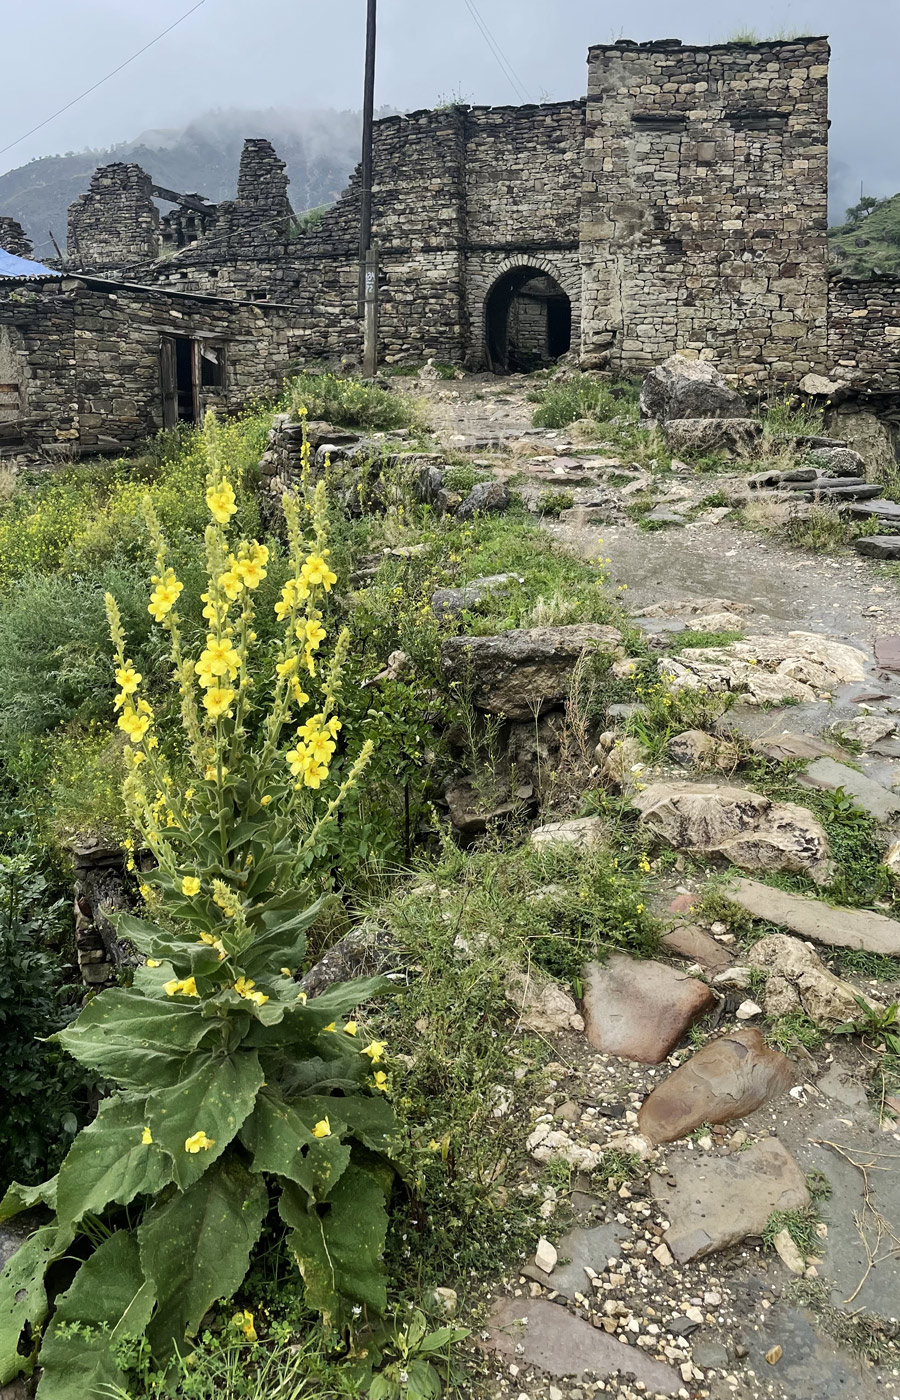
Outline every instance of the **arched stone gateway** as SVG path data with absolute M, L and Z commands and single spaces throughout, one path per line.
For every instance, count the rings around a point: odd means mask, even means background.
M 510 269 L 497 278 L 487 295 L 484 308 L 485 357 L 488 368 L 497 373 L 529 372 L 553 363 L 570 350 L 572 342 L 572 307 L 569 297 L 553 276 L 540 268 L 526 265 Z

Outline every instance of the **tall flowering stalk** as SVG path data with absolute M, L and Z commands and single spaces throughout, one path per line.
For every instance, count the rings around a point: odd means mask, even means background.
M 339 783 L 331 774 L 341 728 L 339 701 L 347 635 L 338 636 L 327 660 L 323 601 L 337 580 L 328 562 L 325 487 L 286 501 L 291 572 L 275 610 L 282 625 L 272 684 L 261 680 L 255 597 L 270 560 L 264 544 L 229 537 L 237 504 L 227 473 L 219 427 L 211 416 L 203 429 L 207 463 L 205 641 L 197 656 L 187 655 L 178 608 L 183 586 L 168 563 L 165 539 L 149 504 L 146 518 L 157 556 L 148 610 L 169 638 L 173 682 L 180 700 L 180 740 L 163 731 L 129 656 L 116 602 L 106 598 L 115 658 L 117 723 L 127 737 L 126 801 L 157 868 L 145 877 L 150 906 L 166 916 L 166 929 L 130 915 L 119 918 L 119 932 L 145 956 L 131 987 L 104 991 L 57 1038 L 74 1057 L 117 1086 L 75 1142 L 54 1181 L 35 1189 L 13 1186 L 0 1206 L 0 1222 L 40 1200 L 56 1209 L 55 1221 L 28 1239 L 0 1277 L 0 1385 L 36 1362 L 21 1340 L 37 1336 L 48 1312 L 43 1272 L 81 1236 L 80 1253 L 93 1249 L 60 1302 L 40 1347 L 41 1400 L 71 1400 L 121 1382 L 119 1343 L 145 1333 L 160 1366 L 184 1346 L 210 1305 L 238 1288 L 271 1203 L 276 1201 L 311 1304 L 335 1325 L 385 1306 L 381 1258 L 398 1138 L 385 1043 L 363 1038 L 353 1008 L 386 987 L 382 979 L 358 979 L 309 1000 L 294 979 L 305 953 L 305 931 L 319 913 L 296 883 L 321 828 L 359 780 L 372 748 L 366 744 Z M 167 754 L 175 750 L 191 772 L 188 783 L 176 782 Z

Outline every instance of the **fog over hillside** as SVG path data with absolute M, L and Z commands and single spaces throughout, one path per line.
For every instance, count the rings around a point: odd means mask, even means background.
M 37 256 L 52 256 L 51 228 L 61 247 L 65 242 L 67 208 L 88 186 L 94 167 L 117 160 L 135 161 L 158 183 L 183 193 L 200 193 L 217 202 L 235 196 L 240 151 L 245 136 L 267 136 L 288 166 L 291 202 L 298 213 L 335 200 L 346 184 L 359 158 L 361 117 L 356 111 L 270 109 L 265 111 L 233 108 L 208 112 L 182 128 L 147 130 L 132 140 L 109 147 L 40 158 L 0 175 L 0 211 L 19 220 L 33 239 Z

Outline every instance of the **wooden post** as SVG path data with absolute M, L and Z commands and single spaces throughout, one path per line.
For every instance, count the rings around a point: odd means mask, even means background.
M 359 315 L 364 318 L 364 376 L 373 377 L 377 368 L 377 354 L 378 284 L 377 265 L 372 255 L 373 130 L 376 59 L 377 0 L 367 0 L 367 29 L 363 119 L 361 206 L 359 265 Z
M 371 247 L 367 250 L 365 266 L 365 309 L 364 332 L 363 377 L 368 379 L 374 378 L 377 372 L 378 352 L 378 258 L 376 249 Z

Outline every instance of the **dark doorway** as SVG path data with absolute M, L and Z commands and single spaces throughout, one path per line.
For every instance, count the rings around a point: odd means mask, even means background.
M 160 348 L 160 361 L 164 427 L 168 428 L 176 426 L 178 422 L 196 423 L 199 418 L 199 401 L 196 344 L 190 337 L 178 336 L 162 336 Z
M 485 308 L 486 352 L 489 368 L 496 373 L 530 372 L 549 365 L 568 352 L 571 346 L 571 302 L 556 280 L 547 274 L 528 267 L 513 270 L 500 277 L 487 296 Z

